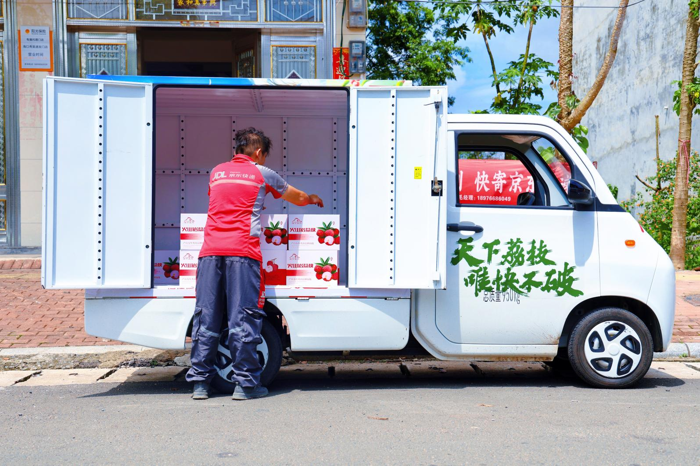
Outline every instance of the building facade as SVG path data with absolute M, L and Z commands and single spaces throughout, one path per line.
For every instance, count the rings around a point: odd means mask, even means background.
M 340 47 L 348 47 L 350 41 L 365 41 L 366 1 L 350 0 L 344 9 L 343 0 L 3 0 L 0 15 L 1 81 L 0 144 L 0 253 L 17 252 L 41 246 L 42 176 L 42 119 L 43 79 L 49 75 L 80 77 L 91 75 L 141 75 L 329 79 L 336 77 L 363 79 L 363 73 L 351 74 L 347 62 L 339 71 Z M 48 33 L 50 46 L 50 69 L 39 69 L 26 64 L 32 55 L 31 35 L 36 31 Z
M 618 201 L 627 200 L 645 187 L 634 176 L 642 178 L 655 174 L 656 138 L 656 115 L 659 121 L 659 153 L 662 160 L 675 158 L 678 142 L 679 119 L 673 109 L 673 95 L 677 87 L 672 81 L 680 80 L 688 10 L 688 0 L 663 0 L 639 3 L 628 8 L 618 47 L 617 57 L 601 91 L 581 123 L 589 127 L 589 157 L 597 162 L 598 168 L 605 181 L 619 188 Z M 608 50 L 611 32 L 618 10 L 614 9 L 578 9 L 574 15 L 574 90 L 581 99 L 591 86 Z M 692 137 L 693 149 L 700 149 L 700 126 L 695 124 Z M 598 0 L 580 0 L 575 3 L 580 6 L 593 6 L 612 3 Z

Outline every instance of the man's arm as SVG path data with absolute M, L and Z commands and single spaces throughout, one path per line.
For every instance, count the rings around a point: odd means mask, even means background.
M 314 194 L 309 195 L 306 193 L 289 185 L 286 191 L 281 197 L 284 200 L 293 204 L 297 206 L 316 205 L 320 207 L 324 207 L 322 199 L 318 196 Z

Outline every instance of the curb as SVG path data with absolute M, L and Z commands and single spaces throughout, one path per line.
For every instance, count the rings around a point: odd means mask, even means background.
M 189 345 L 183 350 L 162 350 L 134 345 L 115 345 L 107 346 L 53 347 L 0 349 L 0 371 L 23 370 L 98 368 L 142 367 L 167 366 L 189 366 Z M 700 343 L 672 343 L 665 352 L 654 353 L 654 361 L 670 361 L 693 362 L 700 361 Z
M 700 343 L 671 343 L 665 352 L 654 353 L 654 360 L 678 360 L 689 361 L 700 360 Z
M 181 357 L 189 353 L 189 349 L 177 350 L 162 350 L 133 345 L 116 345 L 110 346 L 51 347 L 39 348 L 13 348 L 0 350 L 0 371 L 25 370 L 100 368 L 146 367 L 184 365 L 176 361 L 182 361 Z

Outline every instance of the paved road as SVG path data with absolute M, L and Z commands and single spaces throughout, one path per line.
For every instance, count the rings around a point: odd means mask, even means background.
M 426 361 L 407 363 L 411 377 L 402 376 L 396 364 L 337 364 L 335 377 L 329 377 L 326 365 L 303 364 L 284 367 L 268 399 L 237 403 L 222 395 L 200 403 L 189 399 L 189 385 L 181 381 L 180 368 L 118 370 L 48 371 L 0 390 L 0 464 L 115 464 L 131 463 L 162 464 L 180 462 L 203 464 L 558 464 L 700 464 L 700 372 L 682 363 L 657 363 L 637 389 L 619 391 L 590 389 L 571 379 L 556 377 L 537 364 L 458 364 Z M 0 385 L 9 385 L 8 380 L 23 374 L 0 373 Z

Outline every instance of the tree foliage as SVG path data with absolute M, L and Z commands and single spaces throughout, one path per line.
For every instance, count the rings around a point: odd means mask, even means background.
M 368 76 L 372 79 L 402 79 L 411 80 L 418 85 L 443 85 L 450 79 L 455 79 L 454 69 L 469 61 L 468 48 L 460 46 L 452 39 L 447 37 L 447 24 L 431 9 L 420 3 L 398 2 L 391 0 L 370 0 L 368 14 L 367 47 L 367 64 Z
M 497 81 L 500 85 L 501 92 L 497 93 L 490 108 L 493 113 L 510 114 L 540 114 L 542 106 L 533 102 L 535 96 L 544 99 L 543 88 L 543 77 L 556 79 L 557 73 L 553 68 L 553 64 L 535 56 L 535 54 L 530 54 L 526 62 L 524 55 L 520 55 L 518 60 L 510 62 L 507 68 L 494 77 L 494 86 Z
M 637 192 L 636 196 L 629 200 L 622 202 L 622 206 L 631 212 L 635 209 L 642 212 L 639 215 L 639 221 L 642 226 L 666 251 L 670 252 L 675 189 L 675 184 L 677 157 L 669 161 L 658 160 L 658 174 L 646 178 L 643 183 L 646 192 Z M 700 155 L 694 151 L 691 157 L 691 169 L 688 186 L 690 195 L 688 204 L 687 227 L 686 236 L 691 239 L 685 244 L 685 268 L 691 268 L 700 267 Z

